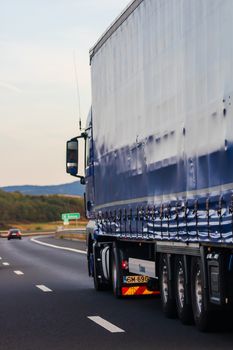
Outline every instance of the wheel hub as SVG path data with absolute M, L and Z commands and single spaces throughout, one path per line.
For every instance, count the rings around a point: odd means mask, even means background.
M 168 299 L 168 275 L 167 266 L 164 265 L 163 267 L 162 276 L 162 294 L 164 302 L 167 303 Z
M 196 275 L 195 282 L 195 292 L 196 300 L 197 310 L 199 314 L 201 313 L 202 309 L 202 289 L 201 276 L 201 272 L 202 271 L 198 270 Z
M 183 309 L 184 306 L 185 295 L 184 292 L 185 288 L 184 283 L 184 272 L 182 267 L 180 264 L 178 272 L 178 279 L 177 283 L 178 291 L 178 297 L 180 305 Z

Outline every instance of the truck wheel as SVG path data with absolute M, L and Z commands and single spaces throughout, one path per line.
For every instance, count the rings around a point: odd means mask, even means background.
M 177 312 L 179 318 L 183 324 L 191 324 L 192 320 L 191 296 L 190 289 L 186 276 L 188 275 L 186 269 L 187 269 L 187 265 L 185 264 L 185 260 L 184 256 L 181 256 L 177 255 L 175 259 L 175 296 Z
M 88 253 L 87 260 L 88 268 L 88 272 L 90 277 L 94 277 L 94 257 L 92 252 L 90 253 Z
M 117 252 L 117 248 L 114 248 L 112 254 L 112 261 L 111 265 L 112 269 L 111 270 L 112 284 L 113 292 L 115 297 L 119 298 L 122 296 L 121 293 L 121 282 L 119 266 L 118 261 Z
M 162 305 L 163 311 L 168 318 L 174 318 L 176 315 L 176 309 L 175 300 L 173 294 L 173 286 L 171 272 L 171 266 L 169 260 L 168 254 L 162 254 L 160 260 L 160 289 Z
M 101 260 L 98 253 L 99 253 L 99 251 L 98 247 L 94 244 L 93 245 L 93 263 L 92 261 L 93 267 L 93 272 L 94 286 L 97 291 L 102 291 L 107 289 L 107 285 L 102 281 L 102 273 L 101 275 L 102 269 L 101 264 Z M 91 264 L 91 260 L 89 258 L 89 260 Z
M 191 271 L 191 294 L 193 314 L 195 323 L 197 327 L 200 331 L 206 331 L 209 327 L 209 314 L 208 310 L 205 309 L 205 296 L 203 280 L 203 276 L 201 260 L 202 259 L 195 257 L 192 258 Z
M 89 277 L 94 277 L 94 264 L 93 243 L 94 243 L 90 235 L 89 234 L 87 241 L 87 264 Z

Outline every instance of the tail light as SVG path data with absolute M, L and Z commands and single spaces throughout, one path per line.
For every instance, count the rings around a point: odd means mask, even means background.
M 128 261 L 126 260 L 122 260 L 121 265 L 122 270 L 128 270 Z

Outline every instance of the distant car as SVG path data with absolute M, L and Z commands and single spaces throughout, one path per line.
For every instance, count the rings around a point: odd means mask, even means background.
M 18 229 L 10 229 L 8 232 L 8 237 L 7 235 L 8 240 L 16 238 L 17 239 L 21 239 L 21 231 Z

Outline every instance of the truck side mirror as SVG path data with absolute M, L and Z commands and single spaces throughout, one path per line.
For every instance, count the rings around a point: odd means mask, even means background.
M 78 172 L 78 140 L 73 140 L 75 139 L 68 141 L 67 140 L 66 149 L 66 172 L 73 176 L 77 176 Z

